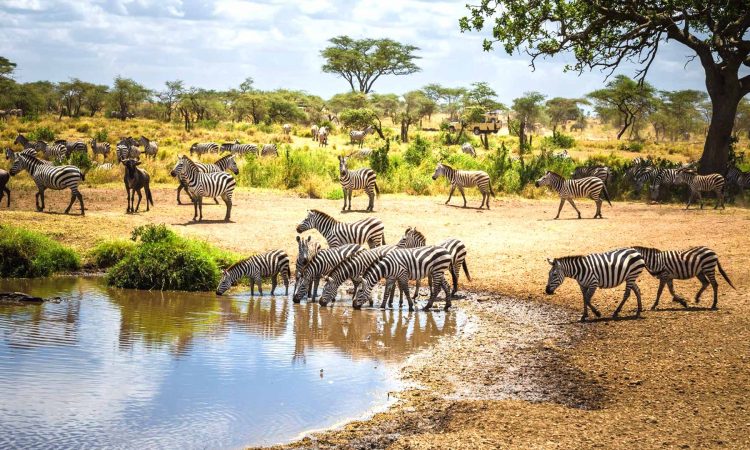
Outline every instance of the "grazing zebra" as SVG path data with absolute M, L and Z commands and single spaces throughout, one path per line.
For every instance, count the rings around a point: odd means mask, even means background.
M 581 167 L 576 167 L 572 175 L 572 179 L 580 179 L 590 177 L 596 177 L 602 180 L 606 185 L 611 177 L 612 172 L 610 168 L 606 166 L 579 166 Z
M 311 261 L 322 248 L 321 244 L 317 241 L 313 241 L 312 236 L 308 236 L 305 240 L 298 235 L 296 239 L 298 243 L 298 256 L 295 265 L 295 289 L 299 284 L 302 268 Z M 311 291 L 311 284 L 314 280 L 309 280 L 307 288 Z
M 141 136 L 138 141 L 144 149 L 143 151 L 145 155 L 154 158 L 156 157 L 158 150 L 158 144 L 156 141 L 152 141 L 145 137 L 146 136 Z
M 369 158 L 373 151 L 371 148 L 362 148 L 354 152 L 349 155 L 349 158 L 354 159 L 365 159 Z
M 127 159 L 122 162 L 126 169 L 124 177 L 124 182 L 126 190 L 128 204 L 126 212 L 131 213 L 138 212 L 142 197 L 141 190 L 144 189 L 146 196 L 146 211 L 149 211 L 149 204 L 153 206 L 153 201 L 150 189 L 150 177 L 146 171 L 137 167 L 142 162 L 132 159 Z M 138 201 L 134 209 L 135 197 L 136 192 L 138 196 Z
M 194 162 L 200 171 L 205 173 L 222 172 L 229 170 L 236 175 L 240 174 L 233 155 L 227 155 L 222 157 L 214 163 L 202 163 Z M 187 186 L 179 176 L 183 167 L 183 163 L 179 158 L 171 173 L 173 177 L 178 177 L 179 185 L 177 191 L 177 202 L 181 205 L 181 199 L 180 194 L 183 189 L 187 191 Z M 215 204 L 219 204 L 217 198 L 213 197 Z
M 0 203 L 1 203 L 3 196 L 7 194 L 7 207 L 10 207 L 10 191 L 7 187 L 7 182 L 8 184 L 10 178 L 10 174 L 6 171 L 0 168 Z
M 244 155 L 250 153 L 257 155 L 258 153 L 258 147 L 254 144 L 240 144 L 238 140 L 233 143 L 225 143 L 221 145 L 221 152 L 229 152 L 233 154 Z
M 675 168 L 671 169 L 659 168 L 656 171 L 652 185 L 652 200 L 657 201 L 662 186 L 669 186 L 682 184 L 685 182 L 680 179 L 679 175 L 681 168 Z
M 363 247 L 357 244 L 347 244 L 340 246 L 321 250 L 306 264 L 302 267 L 298 286 L 296 286 L 296 291 L 293 297 L 293 302 L 298 303 L 305 297 L 312 297 L 313 303 L 316 297 L 320 278 L 328 274 L 332 269 L 345 260 L 354 255 L 364 250 Z M 312 283 L 312 292 L 308 294 L 308 286 Z
M 408 290 L 408 281 L 428 277 L 431 290 L 431 294 L 428 302 L 423 309 L 429 311 L 441 288 L 445 291 L 446 300 L 445 311 L 451 307 L 450 288 L 444 278 L 444 272 L 449 268 L 451 261 L 450 253 L 444 248 L 437 246 L 422 247 L 405 249 L 396 249 L 388 253 L 381 259 L 366 270 L 362 278 L 362 283 L 355 298 L 356 303 L 361 305 L 370 300 L 373 287 L 381 278 L 394 279 L 400 289 L 406 296 L 410 311 L 413 311 L 413 302 Z M 387 299 L 385 294 L 380 308 L 385 308 Z
M 66 153 L 65 157 L 67 158 L 71 156 L 75 152 L 87 153 L 87 146 L 85 142 L 81 140 L 71 141 L 61 140 L 57 140 L 54 144 L 63 144 L 66 149 Z
M 311 127 L 310 132 L 311 130 L 311 137 L 313 141 L 316 141 L 318 136 L 319 129 L 318 125 L 314 124 Z
M 715 192 L 717 199 L 714 209 L 717 209 L 720 205 L 724 210 L 724 198 L 723 191 L 725 183 L 724 177 L 719 174 L 699 175 L 690 169 L 679 169 L 678 182 L 686 184 L 690 190 L 690 195 L 685 209 L 688 209 L 691 204 L 696 197 L 700 202 L 700 208 L 703 209 L 704 204 L 701 192 Z
M 739 190 L 740 195 L 742 195 L 745 188 L 750 188 L 750 172 L 744 172 L 735 166 L 731 164 L 728 167 L 727 173 L 725 177 L 726 185 L 727 187 L 732 186 L 736 186 Z
M 47 145 L 44 141 L 29 141 L 23 134 L 18 134 L 14 141 L 14 144 L 19 144 L 24 148 L 22 149 L 27 149 L 32 148 L 38 151 L 44 151 Z
M 348 210 L 351 210 L 351 201 L 353 190 L 364 190 L 369 197 L 367 212 L 372 212 L 374 207 L 374 199 L 376 194 L 379 194 L 379 189 L 377 185 L 377 177 L 375 172 L 369 168 L 363 168 L 351 171 L 346 167 L 346 157 L 339 156 L 340 182 L 343 190 L 344 202 L 342 211 L 347 211 L 347 198 L 348 200 Z
M 68 214 L 75 200 L 78 199 L 80 204 L 81 216 L 85 215 L 83 197 L 78 189 L 79 183 L 85 179 L 83 172 L 77 167 L 68 165 L 60 166 L 54 166 L 44 163 L 32 155 L 21 153 L 14 153 L 12 157 L 13 161 L 10 171 L 10 176 L 15 176 L 23 170 L 27 170 L 34 181 L 38 189 L 36 196 L 36 205 L 37 211 L 43 211 L 44 207 L 44 193 L 46 189 L 60 190 L 67 189 L 71 189 L 71 199 L 69 204 L 64 213 Z
M 590 301 L 598 288 L 614 288 L 625 282 L 626 284 L 624 296 L 614 313 L 613 318 L 617 317 L 629 296 L 631 291 L 635 293 L 637 301 L 637 308 L 636 317 L 640 316 L 642 309 L 640 289 L 635 282 L 643 270 L 645 265 L 644 259 L 638 251 L 632 248 L 624 248 L 596 254 L 569 256 L 548 260 L 551 266 L 545 291 L 547 295 L 552 295 L 563 282 L 566 277 L 574 278 L 580 286 L 583 296 L 583 314 L 580 321 L 586 321 L 589 307 L 596 317 L 602 316 Z
M 194 205 L 194 214 L 193 221 L 197 220 L 202 221 L 202 201 L 203 197 L 214 197 L 221 196 L 226 205 L 225 222 L 230 221 L 232 205 L 232 198 L 234 189 L 236 185 L 235 179 L 229 174 L 225 172 L 215 172 L 205 173 L 188 157 L 183 155 L 178 162 L 183 164 L 178 171 L 176 165 L 172 172 L 172 176 L 179 176 L 181 180 L 186 186 L 188 192 Z
M 276 144 L 270 143 L 268 144 L 263 145 L 261 152 L 261 156 L 278 156 L 278 152 Z
M 464 202 L 464 209 L 467 203 L 464 191 L 464 187 L 472 187 L 476 186 L 482 194 L 482 202 L 479 209 L 482 209 L 486 204 L 488 211 L 490 208 L 490 195 L 495 196 L 491 186 L 491 181 L 489 175 L 483 171 L 473 171 L 457 170 L 443 163 L 438 163 L 432 177 L 433 180 L 437 180 L 441 176 L 447 177 L 451 185 L 448 199 L 445 204 L 449 203 L 457 186 L 463 198 Z
M 318 130 L 318 136 L 319 147 L 324 147 L 328 145 L 328 139 L 329 131 L 327 127 L 323 126 Z
M 329 247 L 334 247 L 346 244 L 359 244 L 364 245 L 366 242 L 371 249 L 385 244 L 383 221 L 374 217 L 370 217 L 351 223 L 340 222 L 322 211 L 316 210 L 309 210 L 306 218 L 295 228 L 298 233 L 313 229 L 317 229 L 326 240 Z
M 372 132 L 374 126 L 370 125 L 363 130 L 353 130 L 349 132 L 350 140 L 350 144 L 358 143 L 360 148 L 362 147 L 365 139 L 368 134 Z
M 639 196 L 644 184 L 648 182 L 652 189 L 655 187 L 656 180 L 659 173 L 659 169 L 649 165 L 635 164 L 627 170 L 626 175 L 633 183 L 637 193 Z
M 140 151 L 137 146 L 137 142 L 131 137 L 126 137 L 128 138 L 123 138 L 117 143 L 116 148 L 116 154 L 117 162 L 119 163 L 127 159 L 136 159 L 136 160 L 140 158 Z
M 99 142 L 95 139 L 90 140 L 90 145 L 95 159 L 96 155 L 100 154 L 106 159 L 110 152 L 111 148 L 109 142 Z
M 646 268 L 650 274 L 659 279 L 660 283 L 655 301 L 651 308 L 653 311 L 657 307 L 664 287 L 666 284 L 673 297 L 673 301 L 680 303 L 683 307 L 687 307 L 687 303 L 684 298 L 675 293 L 673 285 L 673 279 L 683 280 L 697 277 L 701 283 L 701 287 L 696 294 L 694 302 L 698 303 L 701 295 L 710 284 L 713 289 L 713 300 L 712 309 L 717 309 L 718 295 L 718 285 L 715 274 L 716 267 L 728 284 L 734 289 L 735 288 L 720 264 L 716 253 L 712 249 L 702 246 L 689 248 L 685 250 L 663 251 L 654 248 L 642 247 L 634 247 L 643 257 Z
M 566 180 L 561 176 L 548 170 L 545 175 L 535 182 L 536 187 L 547 185 L 553 188 L 560 195 L 560 202 L 557 214 L 554 219 L 558 219 L 563 206 L 566 200 L 571 204 L 578 214 L 578 218 L 581 219 L 581 214 L 573 200 L 575 198 L 588 197 L 596 202 L 596 213 L 593 218 L 602 218 L 601 209 L 602 201 L 600 197 L 603 194 L 605 198 L 611 206 L 606 185 L 600 178 L 594 177 L 590 177 L 573 180 Z
M 339 288 L 347 279 L 351 279 L 355 286 L 352 305 L 355 309 L 362 306 L 355 301 L 357 291 L 365 271 L 384 256 L 396 248 L 394 245 L 385 245 L 372 249 L 364 250 L 349 258 L 343 261 L 331 270 L 326 280 L 325 286 L 319 300 L 320 306 L 325 306 L 330 302 L 335 301 L 336 294 Z M 371 299 L 369 304 L 373 305 Z
M 67 147 L 64 142 L 56 142 L 52 144 L 48 144 L 44 141 L 36 141 L 37 150 L 38 149 L 44 152 L 46 158 L 58 162 L 60 162 L 66 159 L 68 155 Z
M 285 135 L 289 135 L 291 133 L 292 127 L 290 124 L 286 123 L 287 124 L 283 124 L 282 128 Z
M 191 156 L 195 153 L 199 155 L 199 156 L 208 153 L 219 153 L 219 146 L 215 143 L 211 142 L 209 143 L 195 143 L 190 146 L 189 152 Z
M 475 159 L 477 155 L 475 149 L 470 143 L 467 142 L 462 145 L 461 149 L 463 153 L 471 155 Z
M 271 295 L 273 295 L 277 284 L 277 277 L 280 273 L 286 290 L 285 292 L 288 296 L 288 291 L 290 274 L 289 257 L 283 250 L 277 250 L 253 256 L 236 263 L 222 271 L 222 276 L 215 293 L 220 296 L 225 292 L 238 280 L 246 276 L 250 281 L 251 295 L 255 296 L 254 289 L 255 285 L 258 285 L 259 295 L 263 296 L 261 281 L 263 277 L 271 277 L 272 282 Z

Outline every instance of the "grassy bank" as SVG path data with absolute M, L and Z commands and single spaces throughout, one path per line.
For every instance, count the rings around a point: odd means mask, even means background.
M 0 273 L 0 277 L 22 277 L 27 278 L 48 276 L 60 272 L 77 270 L 80 266 L 80 258 L 75 251 L 54 241 L 44 234 L 8 225 L 0 225 Z

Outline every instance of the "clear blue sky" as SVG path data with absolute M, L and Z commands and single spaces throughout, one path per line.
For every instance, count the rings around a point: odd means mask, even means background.
M 411 76 L 382 78 L 375 85 L 376 91 L 401 93 L 435 82 L 448 86 L 466 86 L 475 81 L 489 81 L 506 104 L 525 91 L 537 90 L 549 96 L 577 97 L 600 87 L 605 77 L 601 72 L 583 74 L 563 73 L 564 57 L 543 61 L 533 73 L 525 55 L 508 56 L 502 49 L 489 53 L 482 52 L 480 34 L 460 34 L 457 21 L 465 12 L 465 0 L 445 2 L 408 0 L 269 0 L 263 1 L 213 0 L 4 0 L 0 4 L 0 53 L 18 64 L 16 79 L 23 82 L 45 79 L 59 82 L 73 77 L 108 85 L 117 74 L 130 77 L 153 89 L 161 89 L 165 80 L 182 79 L 190 86 L 218 89 L 237 87 L 246 76 L 253 76 L 259 89 L 287 88 L 304 90 L 325 97 L 350 89 L 344 80 L 321 72 L 322 60 L 319 53 L 330 37 L 345 34 L 355 37 L 390 38 L 418 46 L 422 71 Z M 661 55 L 652 68 L 649 81 L 660 89 L 705 89 L 703 70 L 696 61 L 684 67 L 689 50 L 677 44 L 662 45 Z M 623 67 L 619 73 L 634 76 L 633 67 Z

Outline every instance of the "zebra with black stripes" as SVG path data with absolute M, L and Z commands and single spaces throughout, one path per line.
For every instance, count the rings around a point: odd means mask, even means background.
M 61 162 L 65 160 L 68 156 L 68 151 L 67 147 L 64 142 L 55 142 L 51 144 L 48 144 L 44 141 L 39 140 L 37 143 L 38 148 L 42 151 L 47 159 L 57 162 Z
M 291 133 L 292 129 L 292 125 L 287 123 L 286 123 L 282 125 L 283 134 L 288 135 Z
M 345 260 L 332 269 L 326 279 L 326 283 L 318 303 L 322 306 L 326 306 L 329 303 L 334 301 L 339 287 L 347 280 L 351 280 L 354 285 L 354 291 L 352 305 L 355 309 L 362 306 L 355 301 L 358 288 L 361 283 L 364 272 L 371 266 L 397 247 L 394 245 L 385 245 L 370 249 L 364 250 Z M 372 302 L 370 299 L 370 304 L 372 307 Z
M 264 144 L 260 152 L 261 156 L 278 156 L 278 152 L 276 144 L 270 143 L 268 144 Z
M 298 235 L 296 238 L 298 245 L 298 256 L 295 265 L 295 291 L 297 286 L 299 286 L 299 282 L 301 275 L 302 268 L 312 260 L 322 248 L 321 244 L 318 241 L 312 240 L 312 236 L 308 236 L 305 240 Z M 312 291 L 311 285 L 314 280 L 308 280 L 308 292 Z
M 43 160 L 38 157 L 38 151 L 33 148 L 26 148 L 17 153 L 28 155 L 37 158 L 42 164 L 49 165 L 53 165 L 51 161 Z M 13 160 L 14 152 L 9 148 L 5 148 L 5 160 Z
M 236 155 L 242 155 L 251 154 L 258 155 L 259 153 L 257 145 L 253 144 L 241 144 L 237 140 L 233 143 L 228 143 L 222 144 L 221 149 L 222 152 L 226 151 Z
M 206 173 L 222 172 L 229 171 L 235 175 L 239 175 L 239 170 L 233 155 L 225 155 L 214 163 L 204 163 L 194 162 L 200 171 Z M 173 169 L 171 175 L 179 180 L 179 185 L 177 191 L 177 202 L 181 205 L 181 199 L 180 194 L 183 189 L 187 191 L 187 187 L 182 180 L 179 175 L 184 164 L 179 158 Z M 217 198 L 213 197 L 215 204 L 219 204 Z
M 219 153 L 219 145 L 213 142 L 208 143 L 193 143 L 190 148 L 189 152 L 191 156 L 195 153 L 199 156 L 203 155 L 207 153 Z
M 32 148 L 38 151 L 44 151 L 47 145 L 44 141 L 30 141 L 22 134 L 18 134 L 14 141 L 14 144 L 20 144 L 23 149 L 27 149 Z
M 612 172 L 610 168 L 606 166 L 580 166 L 575 168 L 571 179 L 580 179 L 590 177 L 596 177 L 602 180 L 606 185 L 609 181 L 612 175 Z
M 713 191 L 716 195 L 717 199 L 714 209 L 717 209 L 720 205 L 724 210 L 724 192 L 725 180 L 723 176 L 719 174 L 699 175 L 691 169 L 680 169 L 678 175 L 678 182 L 686 184 L 690 190 L 690 194 L 685 209 L 687 210 L 696 197 L 700 202 L 700 209 L 703 209 L 704 205 L 703 198 L 700 192 L 709 192 Z
M 742 195 L 745 189 L 750 187 L 750 172 L 745 172 L 740 169 L 734 165 L 730 164 L 727 171 L 725 178 L 727 188 L 734 186 L 738 188 L 740 195 Z
M 145 137 L 146 136 L 141 136 L 138 141 L 143 148 L 143 153 L 147 156 L 152 157 L 150 158 L 155 158 L 158 152 L 158 144 L 156 141 L 152 141 Z
M 61 144 L 65 146 L 66 151 L 65 158 L 69 158 L 73 153 L 78 152 L 86 154 L 88 149 L 87 145 L 84 141 L 80 140 L 71 141 L 63 140 L 57 140 L 54 144 Z
M 626 172 L 626 177 L 631 180 L 636 190 L 636 194 L 640 195 L 640 193 L 646 183 L 650 183 L 649 184 L 653 190 L 659 173 L 659 169 L 653 166 L 638 164 L 633 164 Z
M 446 303 L 444 310 L 448 310 L 451 305 L 450 288 L 444 277 L 444 272 L 449 268 L 451 261 L 451 255 L 445 248 L 437 246 L 422 247 L 405 249 L 396 249 L 386 254 L 383 258 L 366 270 L 362 278 L 362 283 L 357 293 L 356 302 L 361 305 L 371 299 L 373 287 L 383 278 L 395 280 L 401 290 L 406 296 L 410 312 L 414 309 L 412 298 L 409 294 L 408 285 L 408 280 L 418 280 L 425 277 L 429 279 L 431 294 L 427 303 L 423 309 L 427 311 L 431 308 L 441 289 L 444 291 Z M 380 308 L 386 308 L 387 297 L 385 294 Z
M 700 246 L 682 250 L 663 251 L 655 248 L 643 247 L 634 247 L 643 257 L 647 271 L 660 281 L 655 301 L 651 308 L 653 311 L 657 306 L 665 285 L 667 286 L 675 302 L 680 303 L 683 307 L 687 307 L 687 302 L 683 297 L 675 293 L 672 280 L 684 280 L 697 277 L 701 283 L 701 287 L 695 295 L 695 302 L 698 303 L 702 294 L 710 284 L 713 289 L 713 298 L 712 309 L 717 309 L 718 295 L 718 285 L 715 273 L 717 268 L 727 283 L 734 289 L 735 288 L 720 263 L 717 254 L 711 249 L 704 246 Z
M 573 199 L 587 197 L 595 201 L 596 205 L 596 212 L 593 218 L 602 218 L 601 209 L 602 202 L 601 197 L 602 194 L 611 207 L 612 206 L 605 183 L 600 178 L 594 177 L 590 177 L 573 180 L 566 180 L 561 176 L 551 171 L 547 171 L 545 175 L 535 182 L 536 187 L 541 187 L 546 185 L 551 187 L 560 195 L 560 202 L 557 214 L 554 219 L 558 219 L 563 206 L 566 200 L 568 201 L 578 214 L 578 218 L 581 219 L 581 214 L 575 204 Z
M 367 212 L 372 212 L 374 207 L 374 199 L 376 194 L 380 195 L 377 183 L 377 175 L 371 168 L 363 168 L 355 170 L 348 170 L 346 162 L 347 157 L 339 156 L 339 168 L 340 174 L 339 179 L 342 187 L 344 199 L 344 205 L 341 211 L 351 210 L 351 201 L 353 190 L 364 190 L 368 196 L 368 203 Z M 348 209 L 347 206 L 347 199 L 348 201 Z
M 332 269 L 345 260 L 365 249 L 360 244 L 348 244 L 340 246 L 321 250 L 306 264 L 302 267 L 300 273 L 299 284 L 293 297 L 293 302 L 298 303 L 305 297 L 311 297 L 314 303 L 316 297 L 320 278 L 329 274 Z M 308 292 L 308 286 L 312 283 L 312 291 Z
M 231 217 L 232 201 L 233 192 L 236 186 L 236 182 L 232 175 L 225 172 L 212 172 L 208 173 L 202 172 L 198 166 L 189 158 L 183 155 L 179 157 L 183 164 L 178 172 L 172 171 L 172 176 L 178 175 L 182 181 L 186 186 L 194 206 L 194 214 L 193 221 L 197 220 L 202 221 L 202 203 L 203 197 L 214 197 L 221 196 L 226 205 L 226 212 L 224 220 L 229 223 Z
M 631 291 L 635 293 L 637 301 L 637 308 L 636 317 L 639 317 L 642 310 L 641 295 L 640 290 L 636 282 L 645 266 L 645 262 L 641 254 L 633 248 L 624 248 L 596 254 L 569 256 L 548 260 L 551 266 L 545 291 L 547 295 L 552 295 L 567 277 L 575 279 L 579 284 L 583 297 L 583 314 L 580 321 L 585 321 L 588 317 L 589 308 L 597 318 L 602 316 L 590 301 L 598 288 L 615 288 L 624 282 L 626 284 L 623 298 L 616 309 L 612 317 L 616 318 L 630 295 Z
M 438 163 L 432 177 L 433 180 L 437 180 L 440 176 L 444 176 L 450 182 L 451 186 L 448 199 L 445 204 L 449 203 L 456 188 L 458 188 L 464 200 L 464 209 L 467 203 L 464 191 L 464 187 L 477 187 L 482 194 L 482 203 L 479 205 L 481 210 L 486 204 L 488 211 L 490 208 L 490 196 L 495 197 L 491 184 L 490 176 L 485 171 L 475 171 L 457 170 L 444 163 Z
M 288 291 L 290 275 L 290 260 L 287 254 L 282 250 L 269 251 L 269 252 L 249 257 L 234 264 L 222 271 L 222 276 L 215 293 L 220 296 L 224 293 L 241 278 L 246 277 L 250 280 L 251 296 L 255 295 L 254 289 L 257 284 L 259 295 L 263 295 L 261 282 L 263 277 L 270 277 L 272 282 L 271 295 L 273 295 L 277 285 L 278 275 L 281 275 L 285 288 L 285 295 L 288 295 Z
M 111 150 L 111 145 L 107 142 L 99 142 L 95 139 L 93 139 L 89 142 L 95 159 L 98 154 L 102 155 L 104 159 L 108 156 Z
M 140 159 L 140 150 L 137 145 L 137 141 L 131 137 L 123 138 L 116 144 L 116 154 L 117 162 L 120 163 L 127 159 L 133 159 L 137 160 Z
M 319 210 L 309 210 L 304 220 L 297 225 L 296 230 L 298 234 L 308 230 L 315 229 L 326 239 L 329 247 L 334 247 L 346 244 L 367 244 L 371 248 L 377 247 L 381 245 L 385 245 L 384 230 L 384 225 L 382 221 L 375 217 L 370 217 L 351 223 L 340 222 L 329 215 Z
M 652 200 L 657 201 L 662 187 L 665 186 L 672 186 L 684 184 L 684 181 L 680 179 L 679 175 L 681 168 L 657 168 L 652 185 Z
M 471 156 L 474 158 L 477 156 L 475 148 L 468 142 L 467 142 L 463 144 L 461 148 L 462 152 Z
M 374 128 L 370 125 L 363 130 L 351 130 L 349 134 L 350 138 L 350 144 L 358 144 L 360 148 L 362 147 L 365 139 L 368 134 L 372 132 Z
M 36 196 L 36 205 L 37 211 L 43 211 L 45 206 L 44 195 L 46 189 L 60 190 L 67 189 L 71 189 L 71 197 L 69 205 L 65 210 L 65 214 L 68 214 L 76 198 L 80 204 L 81 216 L 85 215 L 83 197 L 79 190 L 79 184 L 85 179 L 85 175 L 78 167 L 69 165 L 55 166 L 45 163 L 33 156 L 21 152 L 12 154 L 12 166 L 10 170 L 10 175 L 15 176 L 23 170 L 27 171 L 34 181 L 38 189 Z

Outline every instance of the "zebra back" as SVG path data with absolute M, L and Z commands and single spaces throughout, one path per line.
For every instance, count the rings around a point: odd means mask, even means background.
M 238 262 L 234 264 L 222 271 L 222 277 L 217 288 L 217 294 L 221 295 L 230 287 L 243 277 L 259 278 L 272 276 L 278 273 L 289 273 L 289 258 L 285 251 L 281 250 L 275 250 L 252 256 Z
M 583 287 L 613 288 L 625 282 L 634 283 L 637 278 L 645 267 L 645 262 L 641 254 L 633 248 L 622 248 L 603 253 L 599 253 L 582 256 L 567 256 L 550 261 L 551 267 L 548 281 L 547 292 L 552 293 L 562 282 L 567 277 L 575 279 Z
M 384 226 L 381 220 L 375 217 L 370 217 L 351 223 L 340 222 L 329 215 L 319 210 L 310 210 L 304 220 L 298 225 L 296 229 L 298 233 L 313 229 L 317 229 L 325 238 L 330 248 L 346 244 L 370 244 L 371 247 L 376 247 L 384 244 Z

